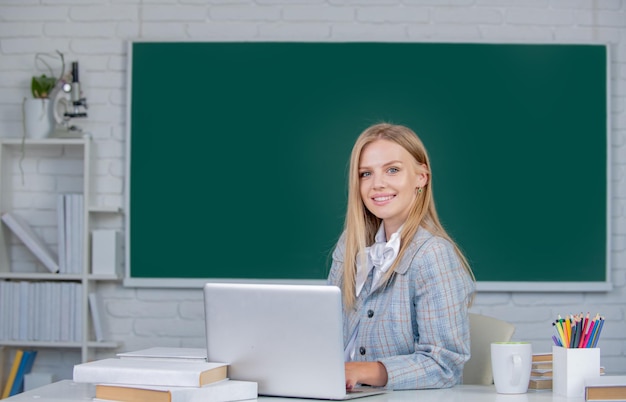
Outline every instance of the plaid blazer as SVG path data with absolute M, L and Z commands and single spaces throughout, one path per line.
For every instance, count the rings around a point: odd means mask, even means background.
M 445 239 L 437 237 L 420 227 L 395 270 L 391 280 L 371 293 L 372 270 L 352 310 L 343 309 L 344 347 L 348 343 L 354 331 L 358 328 L 355 344 L 356 353 L 353 361 L 378 361 L 385 365 L 388 375 L 387 389 L 415 389 L 451 387 L 462 382 L 463 366 L 470 356 L 470 343 L 468 306 L 476 285 L 463 267 L 451 244 Z M 333 260 L 328 279 L 329 284 L 341 287 L 345 245 L 343 233 L 333 253 Z

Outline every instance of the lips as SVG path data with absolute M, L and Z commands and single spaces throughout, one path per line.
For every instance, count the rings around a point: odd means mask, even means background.
M 385 196 L 380 196 L 372 197 L 372 200 L 376 203 L 383 203 L 388 201 L 394 198 L 396 196 L 394 195 L 383 195 Z

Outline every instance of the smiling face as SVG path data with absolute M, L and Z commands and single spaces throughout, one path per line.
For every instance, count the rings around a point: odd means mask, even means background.
M 387 240 L 405 222 L 418 195 L 417 189 L 425 186 L 427 182 L 427 174 L 418 172 L 418 165 L 410 153 L 397 143 L 382 138 L 366 145 L 361 152 L 359 163 L 359 180 L 360 194 L 364 204 L 371 213 L 383 221 Z

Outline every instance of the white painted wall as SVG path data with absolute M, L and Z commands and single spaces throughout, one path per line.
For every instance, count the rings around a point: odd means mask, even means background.
M 512 321 L 516 326 L 515 340 L 532 340 L 535 351 L 550 351 L 551 322 L 556 315 L 589 311 L 603 313 L 607 319 L 602 338 L 602 364 L 608 372 L 626 372 L 626 110 L 626 1 L 619 0 L 301 0 L 0 0 L 0 137 L 20 137 L 22 132 L 21 102 L 29 93 L 29 80 L 34 73 L 34 53 L 60 50 L 68 61 L 79 60 L 82 87 L 89 103 L 89 118 L 75 122 L 94 135 L 97 197 L 99 205 L 123 205 L 126 107 L 126 39 L 230 41 L 235 40 L 280 41 L 379 41 L 593 43 L 609 43 L 611 59 L 611 111 L 613 218 L 612 250 L 614 290 L 608 293 L 479 293 L 472 311 Z M 98 291 L 105 305 L 105 322 L 110 338 L 123 342 L 122 351 L 158 345 L 204 347 L 202 294 L 200 290 L 127 288 L 117 284 L 103 284 Z M 79 353 L 65 350 L 46 349 L 40 351 L 34 371 L 54 371 L 59 378 L 71 378 L 71 368 L 79 359 Z M 123 229 L 123 219 L 119 217 L 100 218 L 100 226 Z M 27 168 L 34 174 L 43 174 L 54 168 L 45 163 L 34 163 Z M 174 71 L 171 77 L 164 77 L 163 88 L 166 95 L 168 81 L 185 80 Z M 582 182 L 580 188 L 571 190 L 574 198 L 586 189 Z M 96 356 L 102 358 L 118 351 L 109 351 Z

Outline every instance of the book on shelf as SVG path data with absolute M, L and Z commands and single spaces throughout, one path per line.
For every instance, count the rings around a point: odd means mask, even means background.
M 228 365 L 224 363 L 202 362 L 158 361 L 152 361 L 140 359 L 127 359 L 109 358 L 80 364 L 74 366 L 73 376 L 74 382 L 123 384 L 136 384 L 162 386 L 178 386 L 197 387 L 226 379 Z
M 2 220 L 11 230 L 42 263 L 51 273 L 59 273 L 59 268 L 57 258 L 26 221 L 18 215 L 10 212 L 2 213 Z
M 72 273 L 76 274 L 82 272 L 83 254 L 83 246 L 84 198 L 82 194 L 78 194 L 69 193 L 57 195 L 57 210 L 58 238 L 59 269 L 61 273 Z
M 0 346 L 0 385 L 3 378 L 4 380 L 4 376 L 5 354 L 4 346 Z M 1 398 L 2 393 L 3 392 L 0 392 L 0 396 Z M 1 388 L 0 387 L 0 391 L 1 391 Z M 1 319 L 0 322 L 2 322 Z
M 58 248 L 59 272 L 63 273 L 67 273 L 66 250 L 66 236 L 65 213 L 65 198 L 66 198 L 64 194 L 57 194 L 57 228 Z
M 593 378 L 589 378 L 585 380 L 585 401 L 622 401 L 626 400 L 626 375 L 611 375 L 609 376 L 604 376 Z
M 7 380 L 0 399 L 4 399 L 22 392 L 24 388 L 24 376 L 30 372 L 34 363 L 35 358 L 37 354 L 37 350 L 27 350 L 17 349 L 14 358 Z
M 104 331 L 103 327 L 100 301 L 96 293 L 91 292 L 88 296 L 88 300 L 91 313 L 93 328 L 96 341 L 100 342 L 104 341 Z
M 4 399 L 9 397 L 12 388 L 15 381 L 16 376 L 23 357 L 23 350 L 17 348 L 7 379 L 0 399 Z
M 119 353 L 116 355 L 121 359 L 142 359 L 156 361 L 178 361 L 203 362 L 207 360 L 207 353 L 206 348 L 189 348 L 167 347 L 154 347 L 135 351 Z
M 37 354 L 37 350 L 24 350 L 22 356 L 21 361 L 15 376 L 10 392 L 10 396 L 16 395 L 24 391 L 24 379 L 25 375 L 31 372 Z
M 218 402 L 237 401 L 251 399 L 256 399 L 258 396 L 258 387 L 256 382 L 246 381 L 239 381 L 226 379 L 221 381 L 199 387 L 177 387 L 134 385 L 124 385 L 96 384 L 94 401 L 106 401 L 111 400 L 125 402 L 203 402 L 207 401 Z

